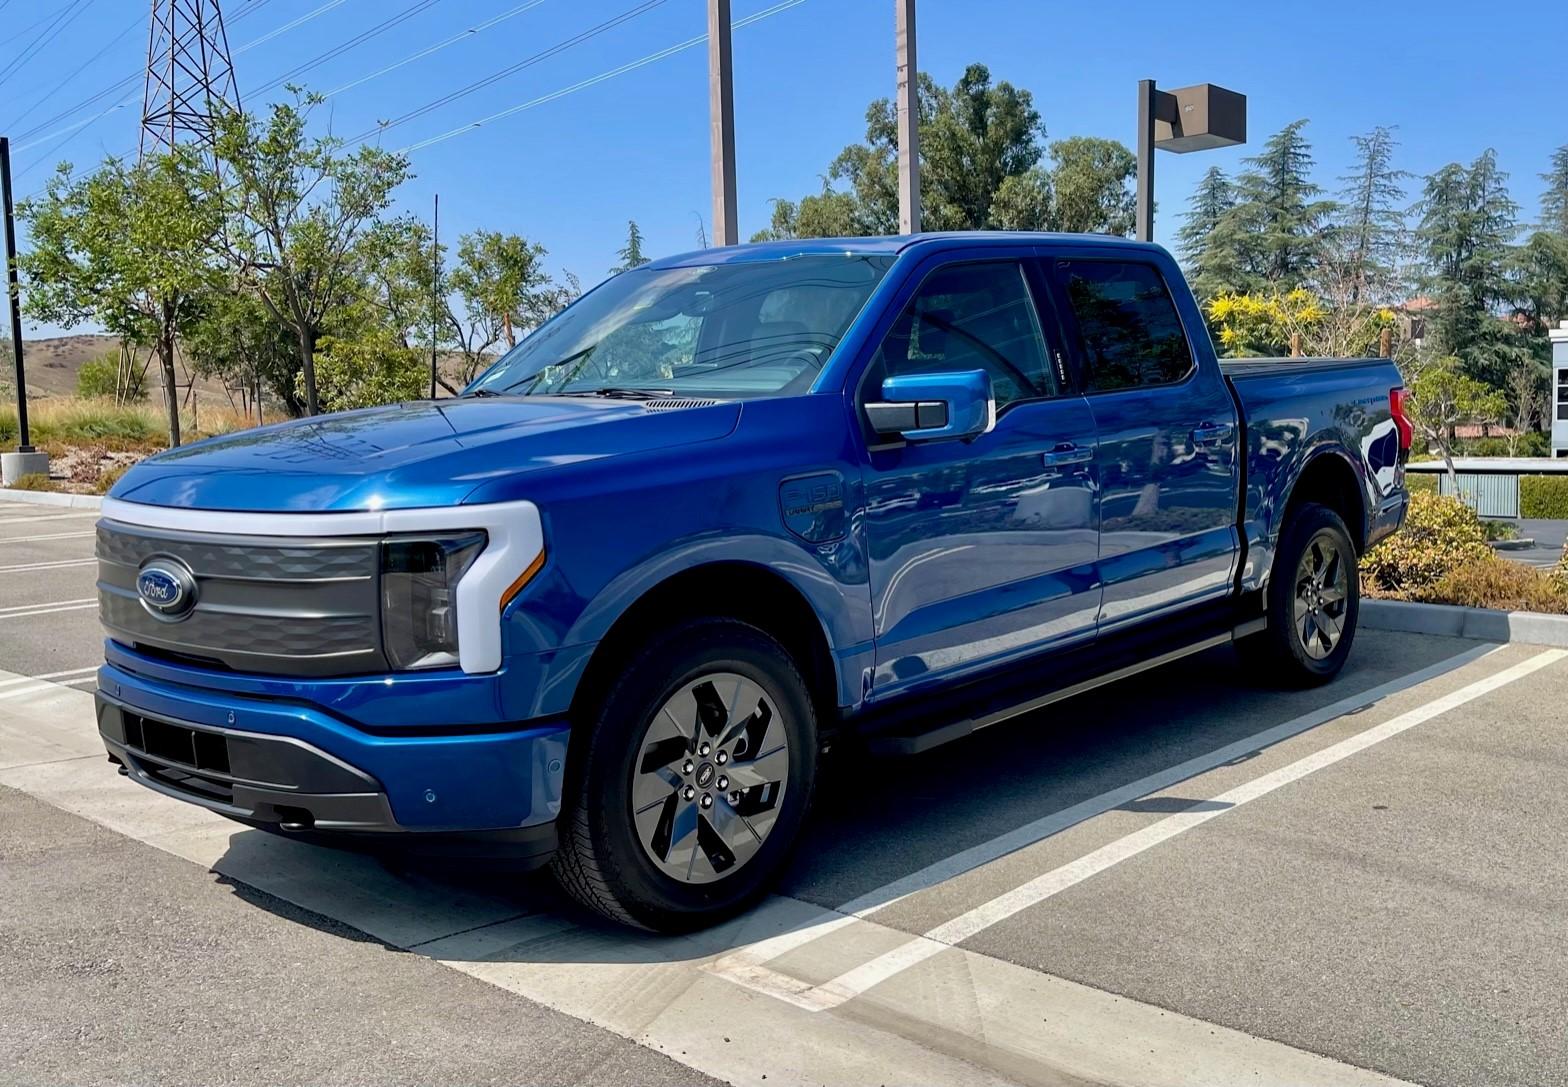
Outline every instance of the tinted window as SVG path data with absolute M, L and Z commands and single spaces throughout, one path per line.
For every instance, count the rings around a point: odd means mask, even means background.
M 1178 314 L 1159 272 L 1152 265 L 1106 261 L 1064 261 L 1058 263 L 1058 273 L 1075 316 L 1083 346 L 1087 388 L 1093 392 L 1172 383 L 1181 380 L 1192 370 L 1193 360 Z
M 933 272 L 924 282 L 886 336 L 872 366 L 868 395 L 877 397 L 884 376 L 982 370 L 990 375 L 998 407 L 1016 400 L 1055 395 L 1058 390 L 1048 367 L 1041 332 L 1022 269 L 1016 262 L 959 264 Z

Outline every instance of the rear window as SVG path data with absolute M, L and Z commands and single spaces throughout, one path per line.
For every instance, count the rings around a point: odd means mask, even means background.
M 1057 262 L 1057 276 L 1075 317 L 1083 348 L 1086 389 L 1092 393 L 1175 383 L 1189 375 L 1194 361 L 1179 317 L 1162 276 L 1153 265 L 1127 262 L 1087 260 Z

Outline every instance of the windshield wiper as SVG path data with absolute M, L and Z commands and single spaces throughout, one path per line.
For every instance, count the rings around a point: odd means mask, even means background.
M 461 394 L 461 398 L 498 397 L 504 395 L 489 388 L 482 388 L 467 393 Z
M 568 396 L 592 396 L 604 398 L 638 400 L 660 399 L 674 395 L 674 390 L 608 387 L 591 390 L 575 390 L 559 392 L 553 395 Z

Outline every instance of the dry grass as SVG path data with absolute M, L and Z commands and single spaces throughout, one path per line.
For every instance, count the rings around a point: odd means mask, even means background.
M 167 448 L 167 420 L 161 407 L 154 403 L 118 405 L 111 400 L 96 400 L 57 398 L 29 402 L 30 436 L 34 444 L 60 457 L 75 447 L 100 448 L 105 451 L 149 454 Z M 251 420 L 227 407 L 206 406 L 193 413 L 182 412 L 182 435 L 187 442 L 251 426 Z M 15 406 L 0 407 L 0 444 L 15 444 L 19 437 Z

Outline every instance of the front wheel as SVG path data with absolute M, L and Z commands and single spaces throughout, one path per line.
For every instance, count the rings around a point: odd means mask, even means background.
M 702 620 L 674 629 L 632 657 L 574 748 L 555 874 L 567 891 L 584 904 L 618 922 L 663 932 L 705 927 L 741 910 L 763 895 L 784 866 L 804 820 L 814 785 L 817 748 L 816 723 L 806 684 L 787 651 L 762 630 L 733 620 Z
M 1258 669 L 1287 686 L 1311 686 L 1329 681 L 1342 669 L 1353 643 L 1359 611 L 1359 578 L 1357 553 L 1342 519 L 1332 510 L 1319 504 L 1305 504 L 1294 510 L 1280 538 L 1266 600 L 1267 629 L 1236 643 L 1247 666 Z

